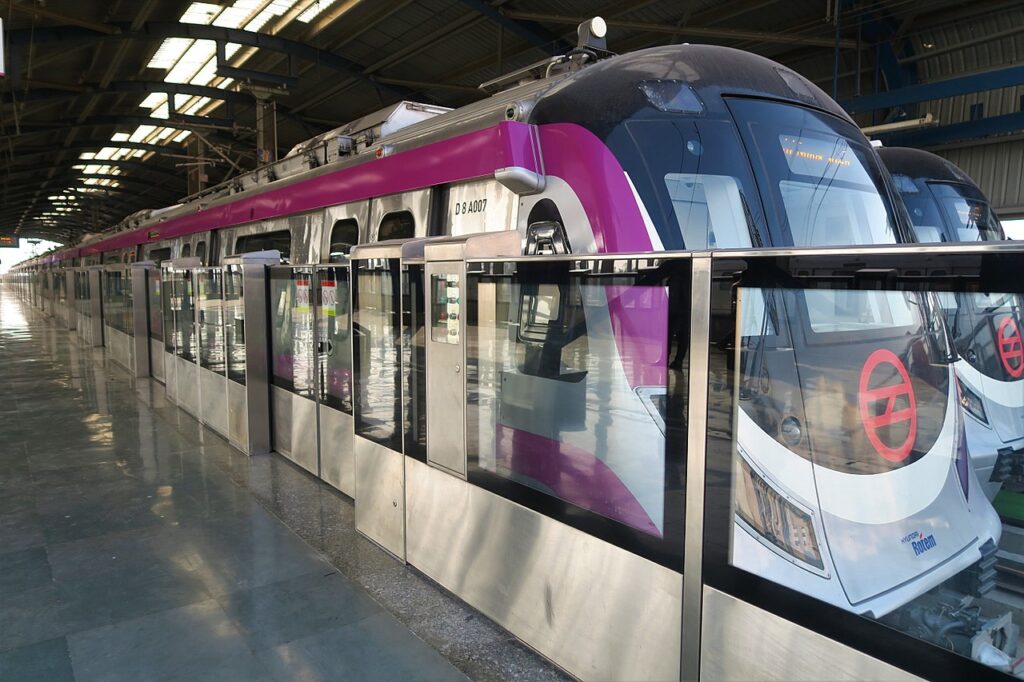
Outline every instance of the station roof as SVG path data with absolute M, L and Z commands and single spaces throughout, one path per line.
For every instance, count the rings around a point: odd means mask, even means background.
M 1024 56 L 1024 13 L 1019 2 L 886 0 L 724 0 L 289 0 L 8 0 L 0 2 L 6 45 L 6 76 L 0 85 L 0 157 L 3 161 L 0 233 L 74 243 L 82 234 L 104 230 L 137 210 L 174 204 L 201 180 L 206 187 L 255 168 L 257 96 L 275 100 L 278 154 L 298 143 L 401 99 L 457 107 L 486 96 L 477 85 L 575 45 L 576 25 L 597 14 L 607 19 L 609 48 L 619 53 L 678 41 L 724 44 L 760 53 L 792 67 L 831 91 L 835 74 L 838 99 L 855 110 L 855 96 L 907 90 L 920 84 L 1021 61 Z M 861 100 L 859 119 L 866 125 L 916 116 L 925 96 L 965 97 L 962 87 L 903 96 L 899 103 Z M 1022 75 L 1005 75 L 996 84 L 1019 113 Z M 968 123 L 974 115 L 965 109 L 960 115 Z

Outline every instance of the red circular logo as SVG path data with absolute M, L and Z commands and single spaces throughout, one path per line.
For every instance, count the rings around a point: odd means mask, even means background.
M 1020 378 L 1024 372 L 1024 346 L 1019 328 L 1012 317 L 1006 316 L 999 324 L 997 334 L 998 351 L 1003 365 L 1009 375 L 1014 378 Z
M 909 456 L 916 438 L 917 418 L 916 399 L 908 371 L 897 355 L 886 349 L 879 349 L 870 354 L 861 371 L 859 386 L 859 407 L 865 431 L 869 441 L 881 457 L 892 462 L 901 462 Z M 907 421 L 907 433 L 903 442 L 893 445 L 888 444 L 882 439 L 879 430 Z M 895 373 L 899 380 L 898 384 L 885 383 Z M 881 414 L 877 409 L 877 403 L 885 401 Z M 897 402 L 906 404 L 897 407 Z

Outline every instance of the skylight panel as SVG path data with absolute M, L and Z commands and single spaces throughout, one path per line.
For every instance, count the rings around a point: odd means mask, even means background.
M 216 53 L 216 43 L 211 40 L 198 40 L 184 53 L 181 58 L 167 74 L 164 80 L 168 82 L 187 83 Z
M 184 130 L 174 137 L 173 141 L 177 143 L 183 142 L 186 139 L 191 135 L 191 131 L 188 130 Z
M 139 125 L 136 130 L 129 138 L 130 141 L 135 142 L 141 142 L 157 128 L 151 125 Z
M 269 22 L 273 18 L 284 14 L 297 4 L 297 0 L 272 0 L 269 4 L 246 25 L 245 29 L 251 31 L 258 31 Z
M 195 2 L 181 15 L 180 23 L 188 23 L 210 25 L 221 12 L 222 8 L 216 4 L 204 2 Z
M 112 135 L 111 140 L 114 142 L 124 142 L 129 141 L 129 134 L 121 132 L 122 133 L 116 133 Z
M 84 152 L 80 154 L 79 159 L 84 160 L 93 160 L 96 156 L 96 152 Z
M 167 94 L 159 92 L 155 92 L 148 95 L 139 105 L 142 108 L 151 110 L 163 104 L 167 101 Z
M 317 0 L 305 10 L 296 17 L 299 22 L 305 23 L 309 23 L 322 13 L 326 9 L 332 5 L 335 4 L 336 0 Z
M 189 82 L 192 84 L 205 86 L 210 84 L 216 77 L 216 57 L 211 57 L 199 70 Z
M 169 117 L 169 104 L 165 101 L 164 103 L 157 107 L 150 113 L 153 118 L 168 119 Z
M 168 69 L 172 67 L 190 47 L 194 43 L 192 39 L 176 37 L 172 37 L 164 40 L 156 52 L 147 65 L 149 68 L 162 69 Z
M 184 110 L 184 114 L 193 114 L 212 100 L 207 97 L 199 97 Z

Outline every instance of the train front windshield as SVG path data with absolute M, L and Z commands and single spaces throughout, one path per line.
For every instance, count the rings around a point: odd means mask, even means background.
M 910 216 L 913 227 L 919 241 L 928 243 L 937 242 L 958 242 L 1001 241 L 1006 238 L 1003 230 L 989 203 L 981 192 L 971 186 L 958 183 L 934 182 L 914 178 L 901 174 L 896 174 L 893 179 Z
M 791 105 L 746 99 L 732 99 L 729 103 L 756 169 L 767 214 L 774 217 L 772 245 L 787 246 L 890 244 L 898 241 L 894 215 L 882 175 L 876 161 L 857 130 L 849 123 L 824 113 Z
M 639 191 L 666 250 L 833 245 L 891 244 L 901 241 L 888 191 L 876 158 L 857 129 L 846 121 L 813 109 L 773 101 L 728 98 L 733 121 L 684 117 L 630 120 L 616 130 L 608 136 L 608 142 Z

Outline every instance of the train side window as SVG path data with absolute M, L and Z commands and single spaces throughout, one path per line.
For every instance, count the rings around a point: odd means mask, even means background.
M 383 241 L 392 239 L 411 238 L 415 236 L 415 222 L 412 214 L 408 211 L 398 211 L 386 214 L 382 219 L 378 232 L 378 241 Z
M 195 255 L 200 261 L 201 266 L 206 264 L 206 241 L 202 241 L 197 244 L 195 251 Z
M 236 240 L 235 253 L 239 254 L 270 250 L 280 251 L 282 263 L 290 263 L 291 235 L 290 230 L 279 230 L 272 232 L 241 236 Z
M 149 251 L 148 255 L 148 259 L 159 265 L 162 262 L 171 258 L 171 250 L 168 246 L 167 248 L 155 249 Z
M 359 240 L 358 223 L 355 219 L 350 218 L 337 220 L 332 228 L 330 237 L 329 254 L 329 262 L 334 263 L 343 262 L 353 246 L 357 245 Z
M 191 245 L 189 244 L 185 244 L 182 250 L 182 258 L 187 258 L 191 256 Z

